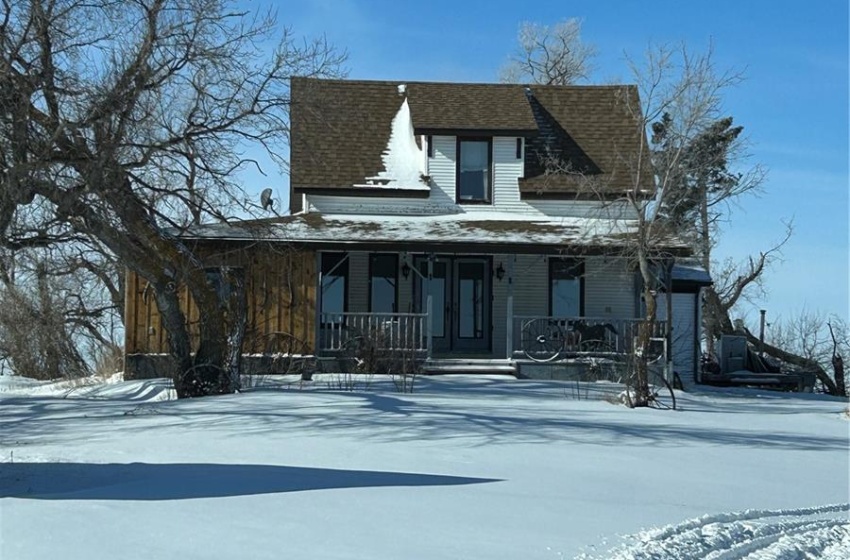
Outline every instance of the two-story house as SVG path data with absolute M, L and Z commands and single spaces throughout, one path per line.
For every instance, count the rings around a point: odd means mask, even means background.
M 645 134 L 634 115 L 639 102 L 634 86 L 555 86 L 292 79 L 290 215 L 238 224 L 216 224 L 193 229 L 189 238 L 215 246 L 210 263 L 245 267 L 249 315 L 246 355 L 268 351 L 267 341 L 285 334 L 298 339 L 304 352 L 327 355 L 342 350 L 352 336 L 380 329 L 390 344 L 411 344 L 434 364 L 456 362 L 474 368 L 514 367 L 517 361 L 605 352 L 628 353 L 642 309 L 639 275 L 635 273 L 629 246 L 635 225 L 633 208 L 623 200 L 625 192 L 652 197 L 653 177 L 645 157 Z M 679 283 L 688 286 L 677 310 L 666 297 L 662 315 L 683 324 L 670 330 L 661 320 L 658 336 L 668 336 L 676 369 L 693 380 L 698 348 L 698 288 L 692 274 Z M 137 279 L 128 279 L 128 370 L 145 371 L 144 356 L 165 351 L 162 331 Z M 689 254 L 687 246 L 672 236 L 657 246 L 671 265 L 673 256 Z M 679 282 L 675 273 L 666 275 L 667 293 Z

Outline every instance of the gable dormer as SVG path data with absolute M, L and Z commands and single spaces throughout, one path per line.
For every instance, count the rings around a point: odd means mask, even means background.
M 593 197 L 607 189 L 616 197 L 633 185 L 629 155 L 640 147 L 642 131 L 627 108 L 636 106 L 637 94 L 633 86 L 526 86 L 507 84 L 410 83 L 330 80 L 294 78 L 292 82 L 292 150 L 291 181 L 295 211 L 301 194 L 351 198 L 367 203 L 373 199 L 408 199 L 411 205 L 474 207 L 516 211 L 541 201 L 575 201 L 589 178 L 595 181 Z M 651 190 L 651 173 L 643 173 L 645 188 Z

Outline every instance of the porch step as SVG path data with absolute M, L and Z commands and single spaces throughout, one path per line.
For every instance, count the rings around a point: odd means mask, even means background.
M 438 359 L 427 362 L 423 365 L 423 373 L 428 375 L 447 374 L 499 374 L 516 376 L 517 370 L 515 363 L 505 360 L 471 359 Z

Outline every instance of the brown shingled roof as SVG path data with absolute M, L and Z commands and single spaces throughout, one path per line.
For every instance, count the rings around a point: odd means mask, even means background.
M 431 134 L 450 133 L 454 131 L 472 131 L 501 132 L 506 135 L 526 136 L 536 134 L 538 127 L 524 90 L 521 86 L 510 84 L 411 83 L 407 85 L 412 120 L 417 134 Z
M 645 137 L 631 111 L 640 111 L 636 88 L 631 86 L 530 86 L 530 96 L 526 86 L 511 84 L 474 84 L 333 80 L 292 78 L 292 109 L 291 184 L 295 190 L 317 190 L 349 189 L 384 170 L 381 155 L 388 143 L 392 121 L 406 94 L 416 134 L 485 133 L 489 135 L 522 136 L 529 138 L 526 151 L 526 177 L 520 180 L 520 190 L 524 196 L 575 194 L 587 177 L 603 190 L 622 191 L 632 186 L 634 166 L 632 160 Z M 581 177 L 552 173 L 551 159 L 553 155 Z M 641 184 L 647 191 L 652 189 L 652 178 L 647 161 Z M 356 192 L 377 194 L 371 190 L 360 187 Z M 407 195 L 427 195 L 427 191 L 411 192 Z M 398 91 L 403 83 L 405 92 Z
M 525 178 L 520 180 L 521 193 L 576 192 L 582 188 L 582 184 L 592 180 L 594 187 L 606 192 L 620 192 L 633 188 L 637 164 L 635 160 L 647 138 L 639 125 L 640 105 L 637 89 L 633 86 L 622 85 L 604 86 L 547 86 L 533 85 L 530 102 L 541 130 L 540 136 L 529 140 L 527 145 Z M 652 190 L 653 180 L 648 158 L 644 158 L 643 170 L 639 179 L 641 189 Z M 567 170 L 567 173 L 553 173 L 553 170 Z M 561 163 L 552 164 L 553 158 Z
M 383 168 L 381 155 L 388 143 L 392 121 L 403 101 L 394 82 L 369 82 L 292 78 L 291 136 L 291 182 L 294 188 L 349 188 L 355 184 L 364 184 L 365 178 L 377 175 Z

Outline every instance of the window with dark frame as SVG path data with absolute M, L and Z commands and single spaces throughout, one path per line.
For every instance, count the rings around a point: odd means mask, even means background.
M 321 313 L 344 313 L 347 309 L 347 296 L 349 264 L 345 253 L 322 253 L 321 258 L 322 279 L 321 294 Z
M 583 315 L 583 263 L 580 259 L 564 258 L 551 258 L 549 262 L 549 268 L 550 288 L 549 293 L 550 315 L 554 317 L 579 317 Z
M 492 138 L 458 138 L 457 149 L 457 203 L 487 203 L 491 202 L 492 180 Z
M 398 256 L 394 254 L 371 254 L 369 263 L 370 285 L 370 312 L 377 313 L 393 313 L 397 311 L 398 262 Z

